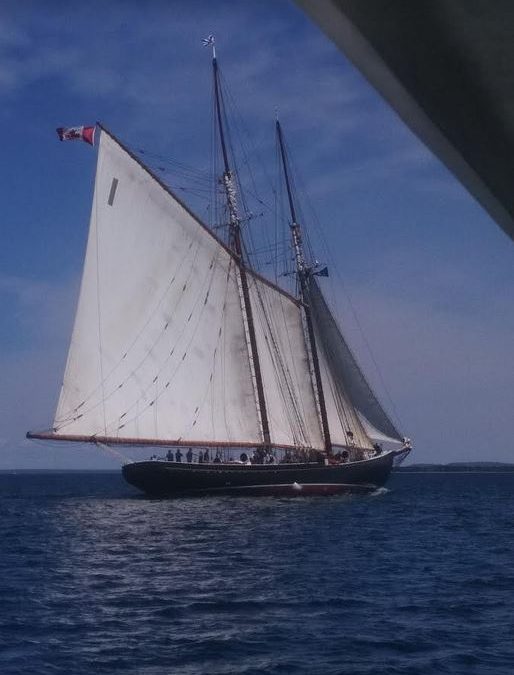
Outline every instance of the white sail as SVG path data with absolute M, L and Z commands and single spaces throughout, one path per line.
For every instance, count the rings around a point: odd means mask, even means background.
M 94 435 L 134 439 L 189 440 L 262 443 L 237 281 L 238 268 L 232 256 L 160 183 L 103 130 L 101 134 L 88 244 L 79 301 L 63 385 L 53 428 L 57 435 Z
M 344 446 L 353 445 L 363 448 L 371 448 L 372 444 L 362 424 L 360 417 L 348 398 L 343 382 L 336 377 L 330 364 L 330 359 L 323 347 L 323 341 L 319 332 L 315 328 L 315 333 L 319 363 L 328 422 L 332 444 Z
M 378 430 L 367 420 L 365 416 L 358 411 L 358 415 L 364 429 L 366 433 L 374 442 L 391 444 L 395 446 L 404 446 L 404 441 L 397 438 L 390 437 L 384 434 Z
M 336 381 L 344 387 L 348 400 L 369 422 L 373 427 L 385 436 L 401 440 L 402 436 L 376 397 L 355 359 L 340 330 L 321 292 L 316 279 L 311 277 L 309 281 L 309 301 L 313 319 L 320 336 L 318 343 L 327 356 L 330 368 Z
M 323 449 L 324 445 L 319 417 L 316 404 L 302 320 L 302 309 L 298 302 L 282 292 L 277 288 L 250 274 L 248 276 L 257 344 L 272 443 L 278 445 L 292 445 Z

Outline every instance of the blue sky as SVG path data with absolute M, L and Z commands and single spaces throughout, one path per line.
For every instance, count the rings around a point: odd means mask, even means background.
M 411 461 L 513 460 L 514 352 L 514 245 L 438 161 L 421 145 L 346 59 L 293 3 L 277 0 L 234 2 L 3 2 L 0 7 L 0 117 L 3 132 L 0 183 L 2 209 L 0 367 L 0 468 L 113 467 L 117 462 L 95 449 L 36 445 L 23 440 L 26 429 L 50 427 L 63 371 L 84 253 L 96 155 L 87 144 L 58 142 L 55 127 L 101 121 L 133 147 L 142 147 L 202 169 L 209 166 L 211 123 L 210 58 L 200 39 L 215 32 L 223 72 L 261 166 L 268 163 L 272 174 L 275 160 L 273 125 L 277 108 L 316 216 L 307 207 L 302 210 L 320 257 L 330 263 L 332 286 L 330 296 L 350 341 L 386 404 L 388 400 L 357 325 L 362 327 L 406 433 L 414 439 L 416 452 Z M 323 241 L 317 234 L 318 221 L 324 230 Z

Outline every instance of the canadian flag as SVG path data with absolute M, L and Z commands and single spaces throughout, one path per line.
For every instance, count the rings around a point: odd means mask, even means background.
M 96 126 L 78 126 L 76 127 L 61 127 L 56 129 L 58 136 L 61 141 L 70 140 L 81 140 L 94 146 L 94 137 Z

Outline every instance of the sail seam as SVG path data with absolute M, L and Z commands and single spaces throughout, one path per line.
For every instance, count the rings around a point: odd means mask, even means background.
M 196 335 L 205 306 L 206 305 L 202 305 L 196 324 L 182 353 L 182 349 L 178 352 L 177 357 L 182 354 L 171 375 L 165 378 L 168 386 L 171 383 L 184 363 L 190 347 Z M 146 404 L 135 416 L 127 420 L 122 426 L 125 427 L 138 419 L 145 412 L 164 394 L 168 387 L 166 385 L 150 403 Z M 146 396 L 148 391 L 152 385 L 151 383 L 147 388 L 142 391 L 140 397 L 125 411 L 125 415 L 142 401 Z M 170 353 L 158 370 L 157 375 L 161 374 L 171 357 Z M 197 296 L 193 309 L 193 313 L 197 306 L 205 291 L 201 289 Z M 184 335 L 186 334 L 187 325 L 186 323 L 175 344 L 177 346 Z M 208 289 L 212 284 L 216 260 L 211 269 L 210 279 Z M 108 426 L 113 426 L 118 423 L 113 420 Z M 216 251 L 215 260 L 218 256 L 220 251 Z M 172 350 L 173 354 L 176 351 Z
M 140 392 L 140 396 L 121 414 L 117 421 L 111 420 L 105 427 L 110 428 L 117 426 L 117 433 L 123 428 L 137 421 L 146 410 L 154 405 L 157 400 L 163 395 L 183 364 L 188 350 L 196 334 L 205 306 L 206 305 L 202 305 L 194 330 L 187 343 L 182 354 L 182 350 L 176 350 L 187 329 L 187 323 L 183 328 L 176 340 L 175 345 L 171 350 L 157 372 L 157 377 L 161 374 L 173 355 L 178 357 L 182 356 L 175 366 L 171 375 L 164 378 L 167 382 L 160 392 L 148 403 L 139 409 L 140 403 L 146 399 L 149 389 L 154 385 L 153 381 L 145 388 Z M 213 260 L 213 265 L 209 268 L 210 276 L 209 287 L 211 286 L 217 262 L 216 260 L 221 251 L 217 250 Z M 201 287 L 193 307 L 194 312 L 205 292 Z M 136 407 L 137 409 L 136 415 L 126 419 L 127 414 Z M 101 404 L 99 403 L 82 413 L 85 415 Z M 135 371 L 133 368 L 131 372 L 125 380 L 127 381 L 134 376 Z M 74 420 L 57 428 L 60 429 L 70 425 Z M 116 387 L 109 396 L 114 395 L 120 388 Z M 120 423 L 123 418 L 123 424 Z
M 291 381 L 291 375 L 280 352 L 280 348 L 275 339 L 276 327 L 272 326 L 272 312 L 270 306 L 266 307 L 263 296 L 258 287 L 256 287 L 257 296 L 262 309 L 262 313 L 270 340 L 266 341 L 269 352 L 279 384 L 278 388 L 284 405 L 291 433 L 296 444 L 300 445 L 306 443 L 307 439 L 307 435 L 303 419 L 299 411 L 299 408 Z M 288 402 L 287 393 L 290 397 Z M 287 323 L 285 326 L 287 332 Z M 299 443 L 302 439 L 303 443 Z
M 213 353 L 211 371 L 208 383 L 205 389 L 205 392 L 200 403 L 196 408 L 194 418 L 188 426 L 183 435 L 190 431 L 195 425 L 206 401 L 210 391 L 212 392 L 212 385 L 216 369 L 216 357 L 217 357 L 223 333 L 222 327 L 224 322 L 230 277 L 230 266 L 227 274 L 224 300 L 221 313 L 220 322 L 220 326 L 218 330 L 218 338 Z M 227 436 L 229 436 L 228 425 L 226 425 Z
M 165 323 L 159 334 L 155 339 L 146 353 L 139 362 L 121 382 L 119 381 L 113 384 L 113 388 L 106 396 L 104 392 L 106 383 L 114 374 L 117 369 L 125 360 L 138 341 L 150 324 L 152 320 L 156 315 L 161 301 L 152 313 L 137 336 L 133 341 L 130 346 L 105 378 L 103 378 L 97 387 L 87 396 L 83 400 L 76 408 L 71 411 L 68 417 L 58 420 L 58 427 L 62 428 L 74 422 L 76 418 L 75 415 L 79 408 L 81 409 L 81 415 L 83 416 L 91 412 L 103 403 L 99 402 L 82 410 L 82 406 L 93 397 L 96 392 L 100 389 L 102 390 L 102 399 L 105 403 L 136 374 L 141 367 L 148 359 L 158 342 L 163 338 L 170 322 Z M 188 285 L 193 273 L 195 262 L 197 258 L 199 249 L 199 245 L 197 245 L 188 275 L 184 283 L 184 288 Z M 182 292 L 172 307 L 167 310 L 170 316 L 175 312 L 181 303 L 183 298 Z M 175 342 L 174 349 L 178 345 L 185 331 L 185 326 Z M 170 289 L 179 272 L 177 272 L 168 286 L 166 291 L 163 295 Z M 217 251 L 215 257 L 220 253 Z

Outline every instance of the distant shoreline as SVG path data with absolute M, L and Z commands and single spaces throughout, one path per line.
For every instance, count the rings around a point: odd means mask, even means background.
M 514 473 L 514 463 L 488 462 L 456 462 L 445 464 L 434 464 L 422 463 L 403 465 L 393 468 L 393 473 Z M 0 475 L 5 474 L 90 474 L 94 473 L 101 474 L 119 474 L 119 468 L 107 469 L 75 469 L 71 468 L 63 469 L 55 469 L 51 468 L 45 469 L 15 468 L 9 469 L 0 469 Z
M 11 469 L 0 469 L 0 475 L 7 474 L 94 474 L 120 474 L 120 469 L 75 469 L 71 468 L 65 469 L 55 469 L 51 468 L 47 469 L 30 469 L 26 468 L 20 469 L 15 468 Z
M 396 473 L 514 473 L 514 463 L 488 462 L 457 462 L 445 464 L 431 464 L 423 463 L 398 466 L 392 470 Z

